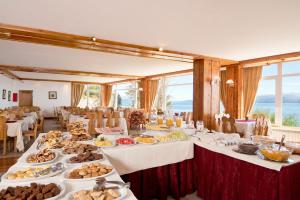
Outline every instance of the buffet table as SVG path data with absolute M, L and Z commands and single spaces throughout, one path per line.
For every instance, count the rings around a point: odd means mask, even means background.
M 60 183 L 64 183 L 66 187 L 66 191 L 64 195 L 64 196 L 70 192 L 77 190 L 87 189 L 87 188 L 91 189 L 95 185 L 95 181 L 91 180 L 87 181 L 81 180 L 71 180 L 73 181 L 64 180 L 63 175 L 64 174 L 61 174 L 56 176 L 48 178 L 44 180 L 38 181 L 36 182 L 43 182 L 45 181 L 59 184 Z M 27 167 L 32 166 L 23 162 L 27 157 L 29 154 L 38 152 L 37 151 L 37 142 L 41 137 L 44 134 L 40 134 L 38 138 L 34 143 L 18 160 L 16 164 L 11 167 L 8 171 L 8 172 L 12 171 L 16 169 L 23 169 Z M 105 177 L 107 180 L 122 181 L 122 180 L 119 174 L 115 171 L 114 173 Z M 60 156 L 54 163 L 60 162 L 64 163 L 67 167 L 69 170 L 71 166 L 66 165 L 65 160 L 67 156 L 61 154 Z M 135 196 L 133 194 L 129 189 L 126 198 L 126 200 L 136 200 Z M 14 183 L 5 182 L 5 179 L 2 178 L 0 185 L 0 187 L 5 185 L 7 186 L 8 184 L 13 186 L 18 184 L 18 182 Z M 106 159 L 101 163 L 111 165 L 108 159 Z
M 300 199 L 300 192 L 299 188 L 300 182 L 300 160 L 299 156 L 294 156 L 290 157 L 296 162 L 292 163 L 277 163 L 259 159 L 256 155 L 251 156 L 237 153 L 232 151 L 232 147 L 223 147 L 207 143 L 203 136 L 199 135 L 200 140 L 193 138 L 195 149 L 194 161 L 196 165 L 196 172 L 197 192 L 198 196 L 206 200 L 223 199 L 223 200 L 246 199 L 260 199 L 273 200 Z

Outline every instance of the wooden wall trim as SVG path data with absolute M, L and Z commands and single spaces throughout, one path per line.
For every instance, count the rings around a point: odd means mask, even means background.
M 87 76 L 100 77 L 119 78 L 143 78 L 140 76 L 132 75 L 118 74 L 106 73 L 92 72 L 84 71 L 70 70 L 58 69 L 39 67 L 25 66 L 5 65 L 1 65 L 0 63 L 0 69 L 15 71 L 27 72 L 42 73 L 59 74 L 68 75 Z
M 7 69 L 1 69 L 0 67 L 0 73 L 7 77 L 11 79 L 17 80 L 21 80 L 21 78 L 13 73 Z
M 193 73 L 193 69 L 185 69 L 187 70 L 183 70 L 172 72 L 158 74 L 147 76 L 144 78 L 152 79 L 164 77 L 170 76 L 181 75 L 186 74 Z
M 152 58 L 182 62 L 193 63 L 193 60 L 201 58 L 214 59 L 220 61 L 225 65 L 227 64 L 236 63 L 236 61 L 194 54 L 183 52 L 168 50 L 159 51 L 159 47 L 151 47 L 108 40 L 97 38 L 64 33 L 51 31 L 32 28 L 18 26 L 0 23 L 0 39 L 17 41 L 40 44 L 49 45 L 72 48 L 82 49 L 118 54 L 133 56 Z

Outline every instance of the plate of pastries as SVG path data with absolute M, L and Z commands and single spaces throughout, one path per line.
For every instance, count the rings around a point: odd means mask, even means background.
M 41 150 L 36 153 L 29 154 L 26 158 L 26 163 L 34 165 L 38 165 L 47 164 L 54 162 L 59 156 L 58 152 L 51 150 L 46 148 L 46 149 Z

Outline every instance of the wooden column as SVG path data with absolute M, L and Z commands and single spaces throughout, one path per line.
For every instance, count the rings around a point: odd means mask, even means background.
M 141 79 L 140 85 L 143 89 L 144 90 L 140 91 L 140 108 L 142 109 L 146 109 L 149 102 L 148 103 L 149 99 L 148 101 L 149 97 L 148 99 L 149 91 L 149 86 L 148 88 L 149 83 L 149 80 L 146 78 L 142 78 L 144 79 Z
M 231 79 L 235 83 L 232 85 L 226 85 L 226 97 L 225 108 L 226 108 L 225 112 L 230 114 L 232 117 L 237 118 L 242 118 L 243 116 L 243 68 L 240 64 L 236 64 L 232 65 L 226 66 L 226 81 Z
M 219 83 L 220 71 L 220 61 L 215 61 L 203 59 L 197 59 L 199 60 L 194 60 L 193 75 L 193 121 L 202 120 L 204 123 L 205 127 L 213 129 L 215 128 L 215 120 L 214 115 L 220 112 L 220 87 Z

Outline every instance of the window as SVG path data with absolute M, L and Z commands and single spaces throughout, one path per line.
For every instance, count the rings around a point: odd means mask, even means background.
M 111 100 L 111 105 L 116 108 L 137 108 L 138 106 L 138 99 L 139 97 L 138 86 L 137 82 L 129 82 L 131 83 L 118 84 L 113 86 L 113 94 Z
M 101 100 L 100 94 L 101 86 L 99 85 L 85 85 L 84 89 L 80 102 L 78 106 L 83 108 L 87 107 L 91 108 L 100 106 Z
M 156 100 L 156 107 L 165 110 L 171 110 L 175 112 L 185 112 L 192 111 L 193 103 L 193 77 L 190 73 L 189 75 L 184 75 L 164 78 L 160 80 L 160 88 L 158 92 L 158 96 Z
M 257 95 L 256 101 L 253 109 L 253 113 L 263 113 L 269 116 L 272 123 L 278 126 L 283 126 L 300 127 L 300 89 L 300 61 L 294 61 L 290 62 L 286 62 L 275 64 L 268 66 L 264 66 L 263 71 L 263 79 L 260 84 Z

